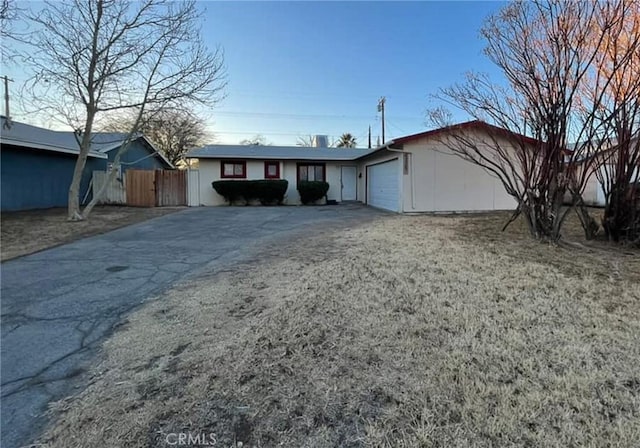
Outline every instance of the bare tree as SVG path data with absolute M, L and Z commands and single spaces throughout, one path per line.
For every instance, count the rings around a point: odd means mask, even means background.
M 47 2 L 44 8 L 29 17 L 38 25 L 32 41 L 37 50 L 30 61 L 35 73 L 31 85 L 32 98 L 41 110 L 62 118 L 77 131 L 80 150 L 69 191 L 68 216 L 70 220 L 85 220 L 104 191 L 97 191 L 87 206 L 81 212 L 79 202 L 79 185 L 90 149 L 94 126 L 103 115 L 121 111 L 134 110 L 138 112 L 126 139 L 117 153 L 110 174 L 111 180 L 115 175 L 122 155 L 128 148 L 132 138 L 138 133 L 146 111 L 186 106 L 194 103 L 211 104 L 220 99 L 220 94 L 225 85 L 222 53 L 220 49 L 209 51 L 202 42 L 199 26 L 200 14 L 194 1 L 145 0 L 141 1 L 109 0 L 75 0 L 70 2 Z
M 313 147 L 314 145 L 314 136 L 312 135 L 308 135 L 306 136 L 302 136 L 298 137 L 296 144 L 297 146 L 308 147 Z
M 271 145 L 264 136 L 260 134 L 257 134 L 251 138 L 247 139 L 244 139 L 239 142 L 240 145 L 255 146 L 266 146 Z
M 640 4 L 633 1 L 621 1 L 616 9 L 612 8 L 606 12 L 612 14 L 623 14 L 625 19 L 606 29 L 606 39 L 600 44 L 595 77 L 596 82 L 602 78 L 611 80 L 604 88 L 605 94 L 599 114 L 604 125 L 599 139 L 593 143 L 600 149 L 591 160 L 596 163 L 592 167 L 605 195 L 605 205 L 603 225 L 606 236 L 613 241 L 625 240 L 640 244 L 640 192 L 639 188 L 640 176 Z M 600 28 L 605 24 L 599 23 Z
M 1 60 L 3 64 L 13 61 L 17 54 L 17 52 L 11 44 L 24 41 L 25 30 L 18 30 L 15 25 L 18 19 L 24 11 L 17 4 L 15 0 L 0 0 L 0 44 Z
M 208 133 L 204 121 L 189 111 L 182 109 L 166 109 L 157 111 L 149 110 L 142 116 L 139 130 L 152 141 L 155 147 L 174 165 L 182 159 L 189 150 L 205 144 L 213 137 Z M 128 132 L 135 124 L 138 112 L 135 111 L 111 117 L 102 130 L 113 132 Z
M 3 40 L 10 35 L 9 29 L 10 21 L 15 19 L 15 3 L 11 0 L 0 0 L 0 36 Z
M 575 175 L 575 164 L 594 152 L 590 143 L 599 133 L 604 122 L 596 119 L 603 95 L 602 88 L 590 98 L 582 96 L 582 86 L 588 80 L 607 29 L 624 19 L 620 14 L 602 14 L 607 5 L 593 2 L 554 0 L 535 0 L 530 2 L 520 1 L 511 3 L 487 21 L 481 32 L 487 43 L 485 53 L 499 68 L 507 81 L 506 86 L 498 85 L 484 75 L 469 74 L 466 82 L 441 91 L 439 98 L 460 108 L 475 118 L 494 124 L 509 133 L 493 133 L 481 142 L 466 133 L 448 134 L 445 144 L 456 154 L 485 168 L 501 180 L 507 192 L 516 199 L 518 206 L 511 220 L 522 213 L 533 237 L 557 241 L 561 236 L 561 227 L 571 209 L 562 207 L 567 196 L 574 205 L 583 191 L 589 176 Z M 440 125 L 446 124 L 447 113 L 437 110 L 431 113 L 432 120 Z M 583 142 L 569 150 L 569 141 Z M 600 19 L 602 27 L 593 26 Z M 603 79 L 601 87 L 608 83 Z

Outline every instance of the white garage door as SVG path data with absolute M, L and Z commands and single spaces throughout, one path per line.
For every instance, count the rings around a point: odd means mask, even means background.
M 399 190 L 398 167 L 398 158 L 390 161 L 373 165 L 367 167 L 367 203 L 372 206 L 397 212 L 399 211 Z

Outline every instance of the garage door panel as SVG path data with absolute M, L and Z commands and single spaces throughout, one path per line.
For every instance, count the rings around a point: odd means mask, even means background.
M 380 208 L 396 212 L 399 212 L 399 187 L 398 158 L 390 161 L 368 166 L 367 169 L 367 201 L 369 205 Z

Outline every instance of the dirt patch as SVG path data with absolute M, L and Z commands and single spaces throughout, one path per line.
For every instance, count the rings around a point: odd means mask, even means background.
M 67 221 L 66 209 L 59 208 L 13 212 L 3 212 L 1 216 L 1 260 L 4 261 L 36 252 L 87 237 L 108 232 L 112 230 L 185 209 L 182 207 L 171 207 L 139 208 L 119 206 L 103 206 L 95 208 L 87 221 L 75 222 Z
M 517 227 L 501 238 L 486 237 L 498 217 L 389 217 L 335 234 L 308 238 L 260 251 L 273 254 L 268 262 L 248 264 L 184 284 L 140 310 L 104 345 L 105 361 L 95 368 L 91 384 L 82 394 L 54 405 L 56 420 L 42 441 L 53 447 L 95 446 L 168 447 L 178 433 L 215 438 L 217 446 L 300 447 L 369 446 L 439 447 L 546 446 L 636 446 L 640 433 L 640 378 L 637 367 L 640 356 L 640 287 L 635 273 L 640 271 L 639 257 L 611 250 L 603 263 L 601 253 L 587 248 L 567 248 L 533 243 L 516 252 Z M 616 274 L 607 271 L 617 264 Z

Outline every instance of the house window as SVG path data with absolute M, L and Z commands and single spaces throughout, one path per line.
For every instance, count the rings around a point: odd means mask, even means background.
M 264 174 L 265 179 L 279 179 L 280 177 L 280 162 L 268 161 L 266 162 L 265 163 L 265 176 Z
M 221 178 L 246 178 L 246 161 L 222 161 L 221 164 Z
M 298 181 L 325 181 L 326 170 L 325 169 L 325 164 L 317 164 L 299 163 L 297 168 Z

